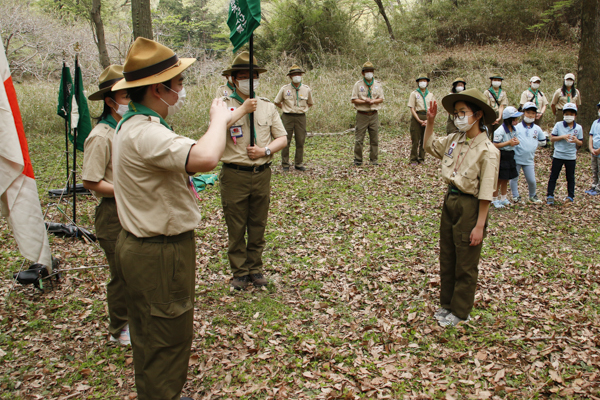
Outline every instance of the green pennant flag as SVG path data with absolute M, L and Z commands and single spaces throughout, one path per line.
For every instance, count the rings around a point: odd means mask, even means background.
M 260 25 L 261 19 L 261 7 L 260 0 L 231 0 L 230 3 L 229 13 L 227 23 L 230 29 L 230 40 L 234 47 L 233 52 L 237 52 L 245 43 L 247 43 L 254 30 Z
M 77 62 L 75 70 L 75 78 L 73 94 L 73 99 L 71 102 L 71 128 L 69 135 L 69 139 L 73 144 L 73 128 L 77 127 L 77 137 L 75 145 L 78 150 L 83 151 L 85 141 L 92 129 L 91 119 L 86 97 L 84 93 L 82 74 L 79 64 Z
M 71 108 L 72 95 L 73 89 L 73 85 L 69 67 L 63 65 L 61 76 L 61 79 L 58 96 L 58 100 L 57 115 L 58 115 L 67 121 L 67 126 L 70 132 Z

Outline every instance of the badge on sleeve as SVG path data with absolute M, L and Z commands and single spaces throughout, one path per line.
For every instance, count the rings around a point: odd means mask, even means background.
M 229 107 L 229 111 L 232 112 L 236 110 L 236 107 Z

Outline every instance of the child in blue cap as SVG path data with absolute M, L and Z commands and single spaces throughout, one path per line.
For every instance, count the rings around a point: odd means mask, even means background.
M 515 107 L 509 106 L 503 110 L 502 114 L 503 124 L 494 131 L 493 138 L 493 142 L 496 148 L 500 149 L 500 159 L 498 181 L 498 187 L 494 193 L 492 204 L 497 208 L 502 208 L 511 204 L 507 197 L 507 189 L 509 180 L 518 177 L 517 166 L 516 166 L 514 149 L 520 143 L 517 137 L 517 131 L 515 127 L 519 121 L 519 117 L 524 114 L 518 111 Z
M 593 176 L 593 183 L 590 189 L 584 192 L 587 194 L 592 195 L 596 195 L 600 194 L 600 184 L 599 180 L 600 172 L 600 118 L 599 119 L 598 119 L 593 122 L 589 135 L 589 147 L 591 155 L 591 164 Z M 597 104 L 598 110 L 598 115 L 600 116 L 600 103 Z
M 573 103 L 566 103 L 563 107 L 563 121 L 556 122 L 549 140 L 554 143 L 554 151 L 550 178 L 548 183 L 547 194 L 547 205 L 554 205 L 554 193 L 557 180 L 564 164 L 566 173 L 568 191 L 568 195 L 564 200 L 572 203 L 574 201 L 575 179 L 575 172 L 577 149 L 582 145 L 583 135 L 583 131 L 581 126 L 575 122 L 577 114 L 577 106 Z

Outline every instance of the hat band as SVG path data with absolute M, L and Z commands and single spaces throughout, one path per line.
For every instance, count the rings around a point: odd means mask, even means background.
M 128 72 L 123 72 L 126 81 L 133 81 L 140 80 L 146 78 L 150 76 L 156 75 L 176 65 L 179 61 L 178 57 L 175 53 L 173 56 L 165 60 L 147 67 L 142 68 L 134 71 Z
M 116 83 L 122 79 L 123 78 L 116 78 L 100 83 L 99 85 L 99 89 L 101 90 L 112 86 Z
M 234 64 L 231 69 L 248 69 L 250 68 L 250 64 L 248 63 L 244 64 Z M 259 65 L 254 64 L 253 63 L 253 68 L 256 69 L 260 68 L 257 66 Z

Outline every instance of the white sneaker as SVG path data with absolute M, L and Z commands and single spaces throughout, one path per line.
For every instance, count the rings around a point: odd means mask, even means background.
M 503 206 L 510 206 L 512 205 L 510 201 L 506 198 L 507 199 L 499 200 L 500 202 Z
M 434 314 L 434 318 L 439 321 L 441 321 L 445 319 L 451 312 L 450 310 L 440 307 Z
M 110 336 L 110 341 L 113 342 L 119 342 L 120 345 L 126 346 L 131 344 L 130 337 L 129 327 L 128 324 L 121 330 L 120 336 L 116 339 L 111 333 Z
M 468 316 L 466 320 L 461 319 L 453 314 L 451 313 L 447 315 L 445 319 L 439 321 L 440 326 L 445 327 L 455 327 L 459 325 L 461 323 L 466 321 L 470 321 L 470 316 Z
M 501 202 L 500 200 L 495 200 L 497 201 L 493 201 L 492 204 L 493 204 L 495 208 L 504 208 L 504 206 Z

